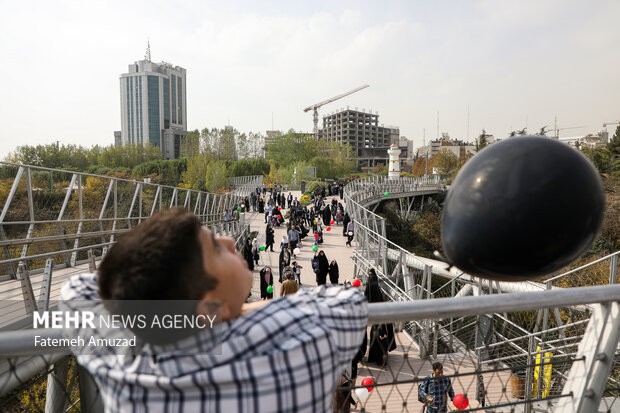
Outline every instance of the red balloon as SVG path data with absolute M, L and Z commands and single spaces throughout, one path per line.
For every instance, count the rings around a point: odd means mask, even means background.
M 339 214 L 338 217 L 341 218 L 342 216 L 342 214 Z
M 454 406 L 458 409 L 463 409 L 467 408 L 469 402 L 467 397 L 466 397 L 462 394 L 456 394 L 453 399 L 453 402 Z
M 362 380 L 361 384 L 366 387 L 369 392 L 373 390 L 374 381 L 372 378 L 368 377 L 367 377 Z
M 362 282 L 358 279 L 355 279 L 352 281 L 352 285 L 355 287 L 360 287 L 361 283 Z
M 315 239 L 319 239 L 319 234 L 317 233 L 315 233 L 314 236 Z
M 331 224 L 333 225 L 335 222 L 334 220 L 331 220 L 330 223 Z
M 330 231 L 331 229 L 331 228 L 329 225 L 327 228 L 326 226 L 326 231 Z
M 281 219 L 282 218 L 281 215 L 278 215 L 278 219 Z
M 281 211 L 281 207 L 278 207 L 278 211 Z

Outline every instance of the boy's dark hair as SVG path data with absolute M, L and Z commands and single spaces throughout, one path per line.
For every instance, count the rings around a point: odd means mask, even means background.
M 441 362 L 434 362 L 432 365 L 432 367 L 433 371 L 443 369 L 443 366 Z
M 124 235 L 113 246 L 105 257 L 99 269 L 97 278 L 100 296 L 105 300 L 198 300 L 207 292 L 215 288 L 217 280 L 207 274 L 203 264 L 202 248 L 199 238 L 201 223 L 193 213 L 181 208 L 174 208 L 154 215 Z

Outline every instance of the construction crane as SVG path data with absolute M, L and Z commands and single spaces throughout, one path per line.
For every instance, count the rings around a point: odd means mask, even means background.
M 318 109 L 322 106 L 357 92 L 365 88 L 369 87 L 369 85 L 364 85 L 345 93 L 338 95 L 326 100 L 316 104 L 310 106 L 304 109 L 304 112 L 309 112 L 307 111 L 313 110 L 313 115 L 314 127 L 313 131 L 316 139 L 318 139 Z
M 556 128 L 549 130 L 555 132 L 555 139 L 559 139 L 559 132 L 563 130 L 565 130 L 586 128 L 589 126 L 578 126 L 576 127 L 557 128 L 556 126 Z
M 609 125 L 620 124 L 620 121 L 617 121 L 613 122 L 609 122 L 603 123 L 603 127 L 607 127 Z

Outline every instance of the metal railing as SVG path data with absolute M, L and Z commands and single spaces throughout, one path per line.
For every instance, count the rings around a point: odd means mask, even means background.
M 71 275 L 93 268 L 105 255 L 109 247 L 124 233 L 156 212 L 175 206 L 187 208 L 195 213 L 203 223 L 219 234 L 238 237 L 249 230 L 237 219 L 224 223 L 224 211 L 231 209 L 246 198 L 262 180 L 262 176 L 239 177 L 233 183 L 237 185 L 230 193 L 217 194 L 138 181 L 55 169 L 13 164 L 1 162 L 0 171 L 4 179 L 0 180 L 0 272 L 0 329 L 17 328 L 20 319 L 40 307 L 44 307 L 59 291 L 60 287 Z
M 440 182 L 438 177 L 420 178 L 416 178 L 402 177 L 398 179 L 392 179 L 385 177 L 374 176 L 369 178 L 359 179 L 351 182 L 345 186 L 343 196 L 345 204 L 347 207 L 347 212 L 351 218 L 385 237 L 385 220 L 381 217 L 368 209 L 367 206 L 378 203 L 386 199 L 392 199 L 400 197 L 407 197 L 413 194 L 432 194 L 443 190 L 444 186 Z
M 591 368 L 609 368 L 614 359 L 619 331 L 618 304 L 620 297 L 620 285 L 540 291 L 536 293 L 528 293 L 449 298 L 369 305 L 369 325 L 381 325 L 385 323 L 427 323 L 431 321 L 441 322 L 466 317 L 483 317 L 490 312 L 509 314 L 523 309 L 538 310 L 549 308 L 565 308 L 578 305 L 597 304 L 581 340 L 570 355 L 560 355 L 557 349 L 535 349 L 517 366 L 524 371 L 525 377 L 517 377 L 505 366 L 479 363 L 472 353 L 443 352 L 432 360 L 442 360 L 446 376 L 452 379 L 455 392 L 467 395 L 472 399 L 471 410 L 480 410 L 481 401 L 474 405 L 473 399 L 480 397 L 477 387 L 481 377 L 485 387 L 484 396 L 485 408 L 496 411 L 520 404 L 555 407 L 557 411 L 594 411 L 583 405 L 589 403 L 608 409 L 614 405 L 613 390 L 595 374 L 585 377 L 570 374 L 573 370 L 581 369 L 583 364 L 592 363 Z M 71 400 L 92 400 L 93 389 L 81 389 L 77 395 L 69 388 L 72 376 L 58 366 L 65 366 L 69 349 L 61 347 L 46 350 L 42 355 L 41 348 L 34 345 L 34 335 L 52 339 L 62 337 L 61 331 L 56 329 L 39 329 L 1 333 L 0 352 L 11 367 L 0 375 L 0 394 L 4 395 L 18 386 L 31 384 L 23 379 L 43 370 L 48 374 L 47 381 L 57 387 Z M 412 390 L 430 373 L 430 363 L 419 356 L 422 350 L 400 336 L 396 337 L 397 348 L 388 358 L 386 368 L 375 367 L 371 361 L 363 363 L 359 375 L 374 378 L 375 388 L 371 398 L 361 404 L 370 411 L 379 406 L 386 406 L 385 410 L 419 411 L 421 406 Z M 493 351 L 493 345 L 484 342 L 478 352 Z M 31 356 L 23 362 L 22 356 Z
M 353 183 L 345 191 L 348 212 L 356 221 L 353 257 L 357 277 L 364 280 L 369 268 L 374 268 L 380 278 L 382 289 L 392 303 L 370 305 L 369 325 L 394 324 L 397 348 L 387 356 L 386 367 L 376 366 L 369 359 L 363 362 L 359 375 L 375 378 L 375 388 L 362 406 L 369 411 L 420 411 L 422 404 L 417 401 L 417 387 L 430 372 L 430 361 L 440 360 L 444 363 L 445 375 L 451 378 L 456 392 L 473 399 L 467 410 L 511 411 L 518 404 L 527 412 L 537 409 L 553 410 L 560 412 L 613 411 L 619 404 L 620 356 L 618 346 L 620 289 L 617 285 L 603 285 L 617 281 L 618 252 L 585 267 L 550 279 L 545 283 L 505 283 L 484 281 L 448 268 L 444 263 L 416 256 L 386 239 L 383 219 L 365 207 L 384 199 L 434 193 L 443 189 L 437 181 L 406 180 L 407 185 L 376 178 Z M 0 333 L 0 354 L 8 356 L 0 360 L 6 366 L 0 375 L 0 394 L 14 401 L 8 393 L 17 387 L 31 397 L 36 392 L 35 375 L 44 369 L 48 385 L 41 410 L 50 411 L 62 401 L 69 407 L 82 400 L 97 407 L 95 387 L 85 385 L 83 392 L 76 392 L 72 383 L 90 380 L 83 372 L 66 365 L 66 352 L 39 354 L 26 342 L 34 332 Z M 595 287 L 561 288 L 566 280 L 599 267 L 609 268 L 608 282 Z M 249 234 L 249 228 L 244 225 L 236 241 L 240 246 Z M 371 328 L 369 343 L 373 346 L 373 333 Z M 590 280 L 589 275 L 576 280 Z M 225 224 L 217 223 L 215 231 Z M 41 332 L 53 336 L 55 332 Z
M 105 248 L 114 242 L 117 237 L 157 211 L 174 206 L 180 206 L 191 210 L 206 224 L 222 222 L 224 211 L 232 209 L 237 203 L 247 197 L 262 180 L 261 176 L 241 177 L 235 182 L 239 184 L 231 193 L 219 194 L 105 176 L 46 168 L 0 162 L 3 175 L 11 177 L 2 180 L 0 191 L 0 204 L 2 208 L 0 215 L 0 280 L 16 279 L 18 265 L 22 264 L 27 271 L 42 271 L 47 257 L 54 258 L 54 268 L 73 267 L 87 258 L 86 251 L 92 248 L 99 257 Z
M 551 278 L 542 283 L 530 282 L 511 283 L 482 280 L 454 269 L 442 262 L 416 256 L 385 238 L 385 224 L 383 218 L 366 208 L 390 197 L 416 196 L 421 190 L 428 190 L 433 182 L 426 182 L 426 187 L 414 186 L 410 193 L 397 192 L 398 184 L 388 179 L 373 179 L 355 181 L 344 189 L 348 213 L 356 219 L 353 258 L 356 276 L 364 281 L 369 268 L 375 269 L 381 281 L 382 289 L 389 300 L 397 302 L 400 308 L 413 301 L 422 300 L 427 306 L 438 298 L 477 295 L 492 294 L 505 299 L 508 293 L 533 293 L 543 291 L 557 291 L 567 287 L 614 284 L 618 275 L 618 258 L 620 251 L 571 271 Z M 487 314 L 471 317 L 464 308 L 458 315 L 440 320 L 408 321 L 400 326 L 401 330 L 418 349 L 421 358 L 436 360 L 441 353 L 465 355 L 478 370 L 492 366 L 510 370 L 529 365 L 542 357 L 552 363 L 561 360 L 560 366 L 554 369 L 555 393 L 545 392 L 546 398 L 561 391 L 557 382 L 570 386 L 568 371 L 572 363 L 567 361 L 576 359 L 578 345 L 586 340 L 585 331 L 592 313 L 601 311 L 600 306 L 584 305 L 577 302 L 564 307 L 533 309 L 524 304 L 521 310 L 508 314 L 498 309 L 490 309 Z M 611 351 L 606 354 L 616 368 L 603 377 L 607 387 L 617 389 L 620 385 L 618 355 Z M 526 394 L 542 395 L 542 387 L 536 387 L 537 374 L 532 370 L 522 369 L 527 372 L 523 380 Z M 524 402 L 529 412 L 535 404 L 531 396 Z M 618 325 L 612 310 L 609 316 L 611 325 Z M 608 401 L 615 402 L 618 398 L 617 391 Z M 437 190 L 443 189 L 437 181 Z

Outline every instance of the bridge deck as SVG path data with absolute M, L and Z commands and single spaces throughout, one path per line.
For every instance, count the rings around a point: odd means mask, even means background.
M 432 372 L 430 361 L 420 359 L 418 350 L 404 333 L 397 333 L 397 349 L 389 353 L 387 366 L 382 368 L 371 363 L 362 362 L 359 367 L 357 385 L 361 384 L 363 377 L 373 377 L 377 383 L 390 383 L 396 381 L 400 382 L 426 376 Z M 351 408 L 354 412 L 373 412 L 385 411 L 390 412 L 400 411 L 421 412 L 422 404 L 417 401 L 417 383 L 405 383 L 394 385 L 380 386 L 375 388 L 364 405 L 358 404 L 357 408 Z M 343 235 L 343 225 L 332 225 L 332 231 L 323 231 L 324 243 L 319 246 L 319 251 L 324 250 L 329 261 L 335 259 L 338 263 L 340 275 L 339 282 L 343 283 L 345 279 L 352 279 L 354 275 L 354 266 L 351 258 L 352 248 L 345 246 L 346 239 Z M 274 227 L 275 237 L 274 252 L 267 251 L 260 253 L 259 265 L 254 269 L 254 283 L 252 291 L 254 297 L 260 297 L 260 286 L 259 271 L 266 266 L 270 266 L 274 274 L 274 298 L 280 295 L 280 284 L 278 280 L 278 260 L 280 249 L 280 243 L 286 227 Z M 509 389 L 509 372 L 495 372 L 484 378 L 487 392 L 487 403 L 509 402 L 519 400 L 511 396 Z M 310 261 L 314 255 L 312 248 L 314 241 L 311 232 L 302 242 L 301 252 L 297 256 L 297 261 L 302 267 L 301 279 L 304 287 L 317 286 Z M 446 375 L 458 373 L 463 374 L 472 373 L 475 369 L 474 359 L 469 355 L 451 354 L 438 356 L 438 360 L 444 364 L 444 371 Z M 474 375 L 468 375 L 453 380 L 454 392 L 468 394 L 471 408 L 480 406 L 475 400 L 476 386 Z M 265 245 L 265 231 L 264 214 L 254 213 L 246 213 L 246 219 L 251 225 L 251 229 L 258 232 L 259 245 Z M 301 197 L 300 192 L 293 192 L 293 196 Z

